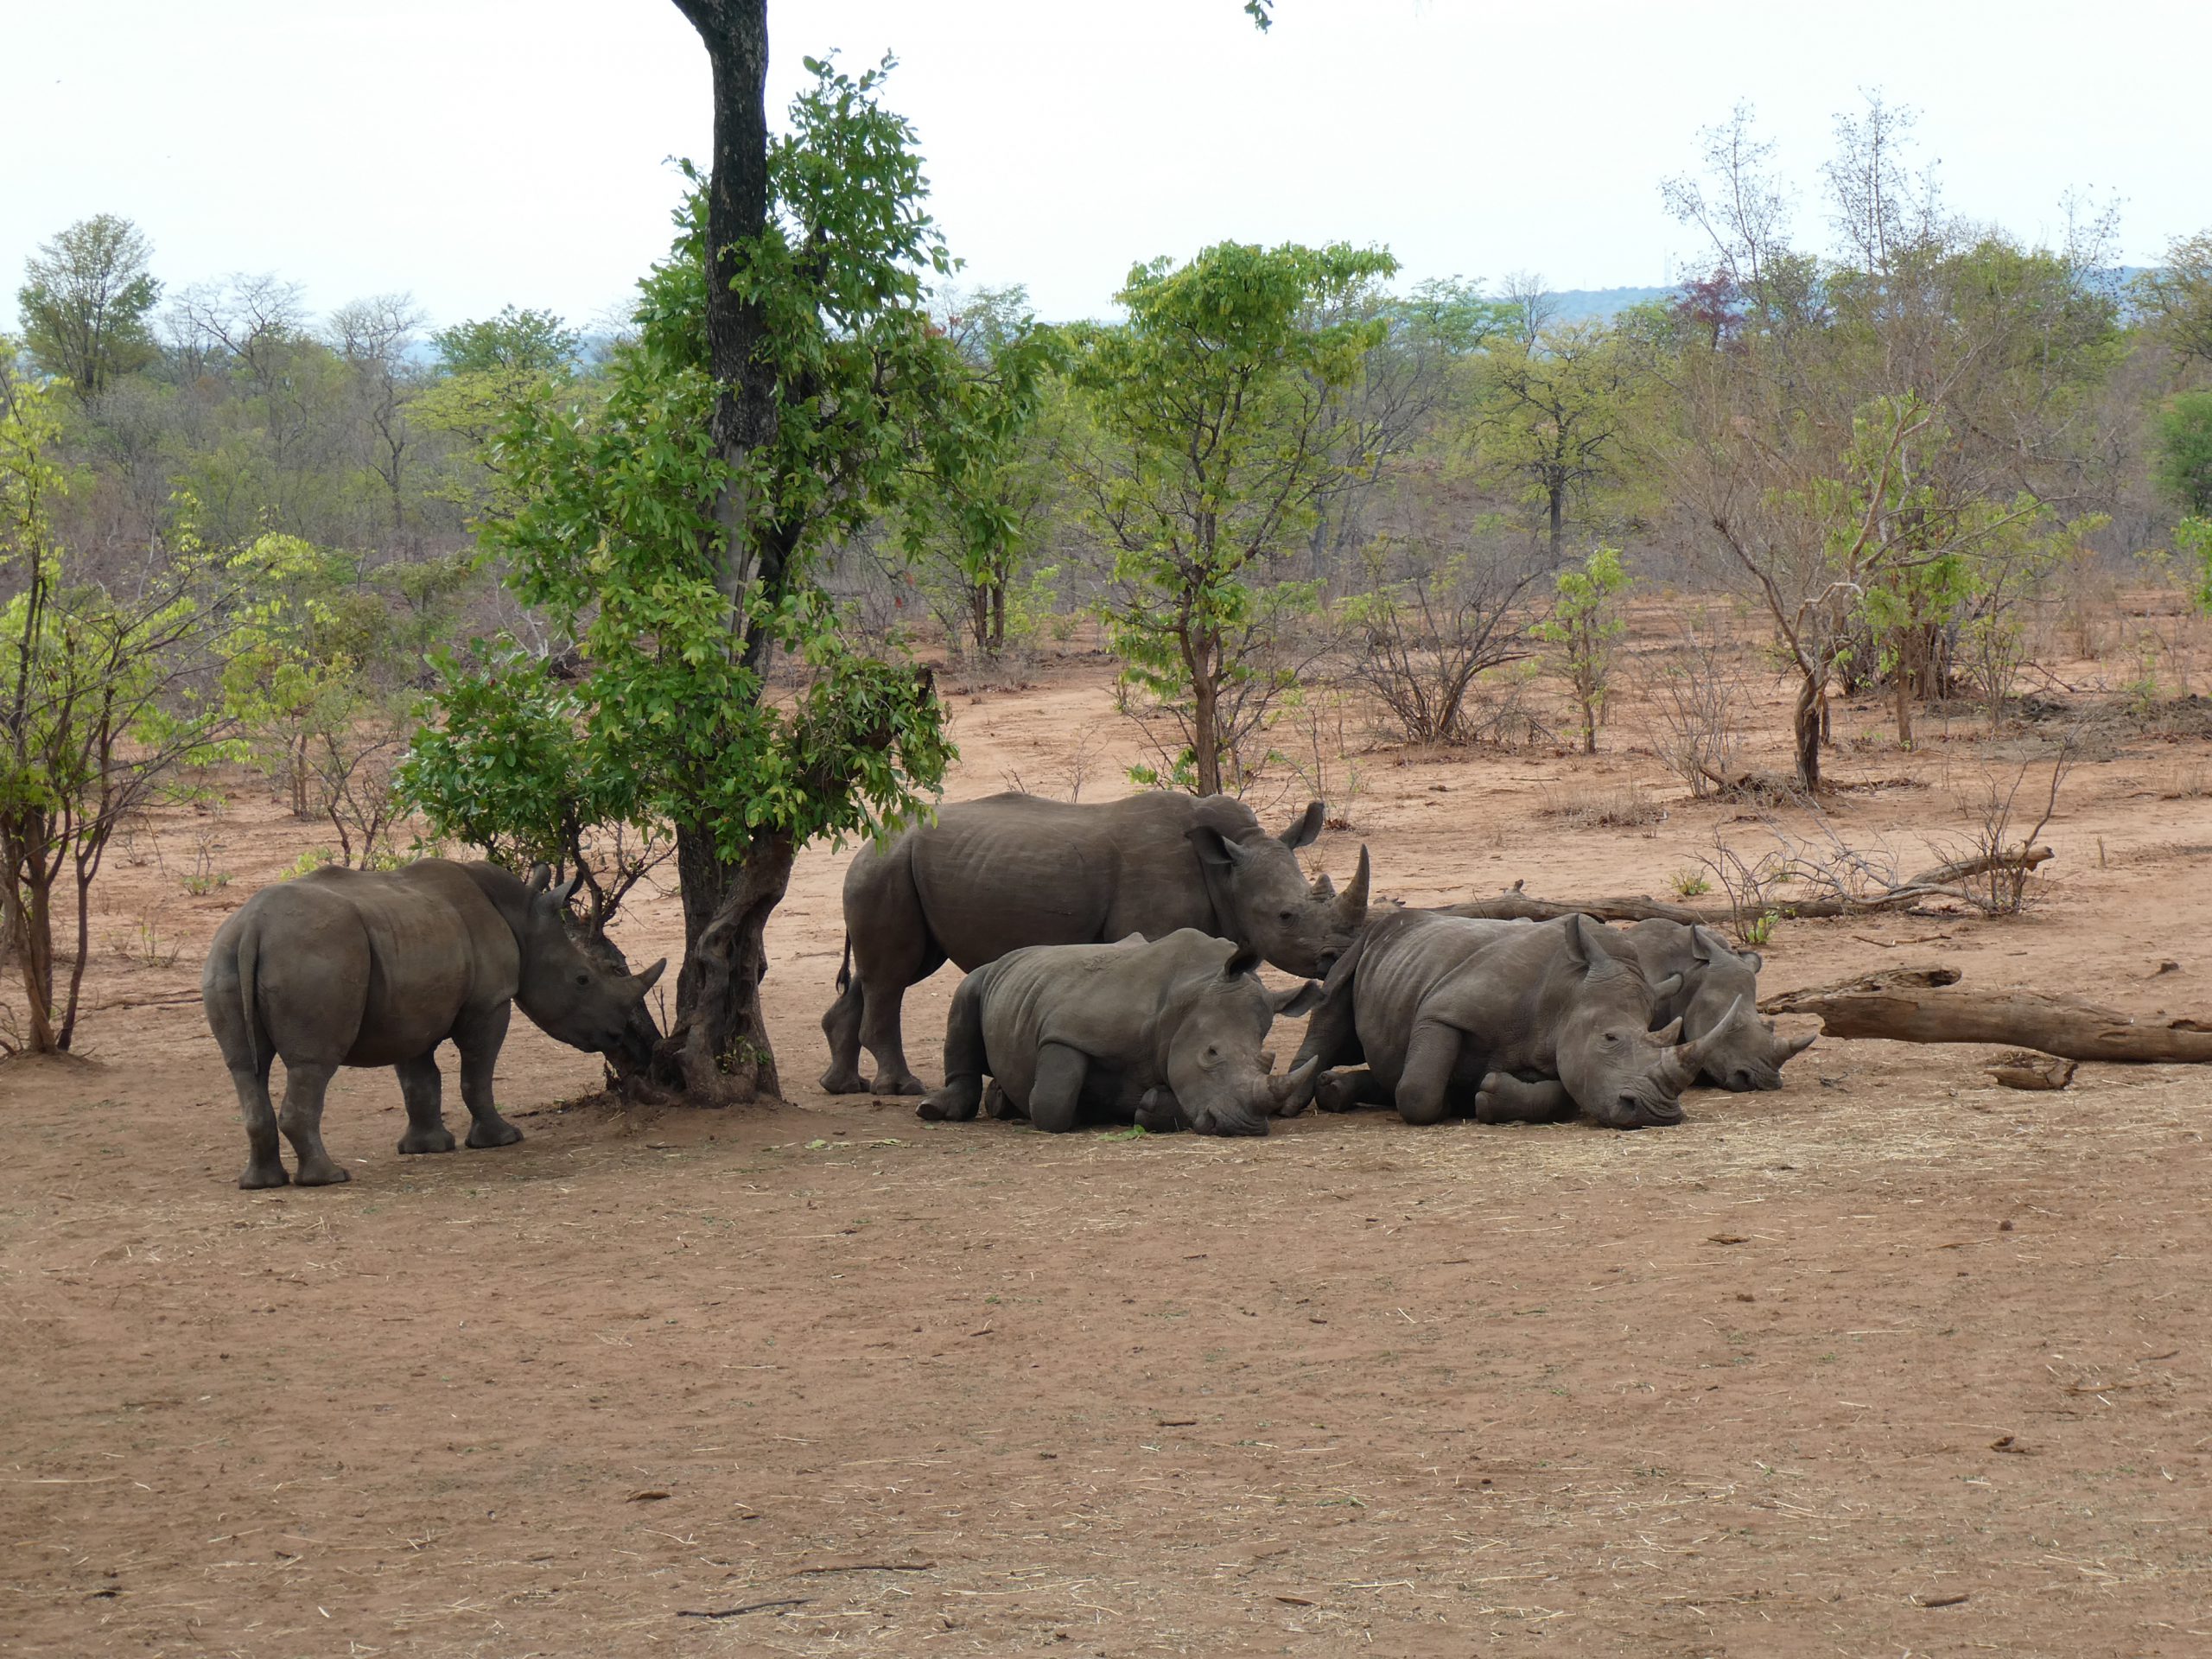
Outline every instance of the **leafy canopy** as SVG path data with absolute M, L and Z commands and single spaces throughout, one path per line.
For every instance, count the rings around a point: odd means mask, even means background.
M 950 753 L 926 679 L 908 664 L 871 658 L 842 635 L 834 606 L 816 579 L 826 550 L 902 497 L 919 469 L 963 465 L 975 437 L 933 419 L 960 371 L 924 306 L 923 276 L 951 265 L 920 200 L 923 185 L 909 124 L 878 102 L 885 67 L 855 77 L 810 59 L 811 78 L 769 156 L 773 210 L 764 234 L 732 250 L 733 286 L 766 321 L 760 351 L 774 377 L 777 419 L 765 442 L 725 460 L 709 429 L 716 399 L 705 329 L 705 189 L 696 187 L 677 213 L 672 250 L 640 283 L 633 340 L 615 350 L 595 406 L 542 385 L 517 405 L 494 452 L 518 504 L 512 518 L 485 528 L 486 543 L 507 557 L 512 586 L 579 645 L 585 672 L 565 688 L 512 650 L 488 650 L 461 664 L 442 697 L 442 727 L 419 741 L 407 772 L 410 788 L 437 824 L 487 845 L 548 846 L 574 798 L 609 821 L 667 823 L 709 837 L 720 857 L 735 861 L 755 836 L 843 836 L 899 820 L 940 780 Z M 796 689 L 772 696 L 769 677 L 779 657 L 794 664 Z M 715 512 L 727 485 L 743 508 L 732 524 Z

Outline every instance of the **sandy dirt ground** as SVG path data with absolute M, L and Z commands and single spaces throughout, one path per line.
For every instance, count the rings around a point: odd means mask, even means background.
M 219 919 L 326 836 L 245 789 L 225 814 L 165 809 L 102 878 L 81 1060 L 0 1067 L 0 1653 L 57 1655 L 1090 1654 L 2201 1655 L 2212 1652 L 2212 1242 L 2202 1071 L 2088 1065 L 2063 1094 L 2008 1092 L 1984 1074 L 1990 1051 L 1822 1041 L 1771 1095 L 1693 1094 L 1685 1126 L 1643 1133 L 1307 1116 L 1255 1142 L 921 1123 L 907 1102 L 817 1093 L 846 854 L 810 849 L 773 925 L 768 994 L 788 1109 L 626 1113 L 590 1098 L 600 1068 L 518 1021 L 498 1081 L 521 1146 L 403 1160 L 400 1095 L 389 1072 L 343 1074 L 325 1123 L 347 1187 L 239 1192 L 244 1136 L 197 999 L 199 960 Z M 1879 964 L 1945 961 L 1978 984 L 2081 993 L 2139 1014 L 2212 1014 L 2212 810 L 2204 741 L 2144 739 L 2098 751 L 2065 791 L 2043 906 L 2018 920 L 1913 915 L 1780 927 L 1762 988 L 1814 983 Z M 1332 830 L 1306 856 L 1343 880 L 1366 842 L 1380 893 L 1420 903 L 1494 892 L 1658 892 L 1721 831 L 1752 849 L 1766 836 L 1751 809 L 1687 801 L 1621 715 L 1602 755 L 1363 753 L 1335 765 Z M 1097 799 L 1134 754 L 1097 664 L 1067 661 L 1027 690 L 957 696 L 957 798 L 1025 785 Z M 1883 711 L 1839 707 L 1833 825 L 1911 868 L 1967 837 L 1967 807 L 2012 752 L 1958 720 L 1908 754 L 1872 741 Z M 1635 785 L 1662 813 L 1638 828 L 1579 828 L 1541 815 L 1576 792 Z M 909 998 L 909 1050 L 933 1077 L 951 969 Z M 633 962 L 674 948 L 678 923 L 664 895 L 622 924 Z

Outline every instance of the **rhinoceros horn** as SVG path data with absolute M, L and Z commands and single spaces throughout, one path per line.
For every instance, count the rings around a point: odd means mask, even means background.
M 1284 1077 L 1269 1077 L 1268 1083 L 1274 1115 L 1287 1117 L 1299 1116 L 1312 1102 L 1317 1087 L 1321 1059 L 1317 1054 Z
M 1351 883 L 1336 899 L 1337 917 L 1347 927 L 1356 928 L 1363 923 L 1369 903 L 1370 880 L 1370 866 L 1368 849 L 1363 844 L 1355 874 Z
M 1655 1001 L 1664 1001 L 1680 991 L 1684 981 L 1680 973 L 1668 975 L 1652 983 L 1650 988 Z
M 1801 1039 L 1786 1041 L 1786 1051 L 1782 1058 L 1785 1061 L 1802 1052 L 1813 1046 L 1819 1033 L 1808 1034 Z
M 632 977 L 634 988 L 641 999 L 663 976 L 667 964 L 667 958 L 664 957 Z
M 1312 885 L 1312 897 L 1317 900 L 1333 899 L 1338 894 L 1332 877 L 1325 871 L 1317 876 Z
M 1678 1062 L 1685 1070 L 1687 1077 L 1694 1079 L 1699 1073 L 1723 1035 L 1744 1011 L 1744 1000 L 1739 996 L 1732 1000 L 1727 1011 L 1720 1020 L 1701 1038 L 1681 1045 L 1674 1051 Z

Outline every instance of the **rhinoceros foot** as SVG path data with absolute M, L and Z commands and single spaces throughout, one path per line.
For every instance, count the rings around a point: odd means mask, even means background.
M 290 1178 L 281 1163 L 273 1156 L 265 1162 L 257 1160 L 249 1164 L 238 1180 L 238 1185 L 243 1190 L 257 1190 L 289 1185 Z
M 823 1092 L 833 1095 L 859 1094 L 868 1091 L 868 1083 L 855 1066 L 833 1066 L 820 1077 L 819 1086 Z
M 433 1128 L 410 1128 L 397 1142 L 397 1151 L 402 1154 L 442 1154 L 454 1151 L 457 1143 L 451 1131 L 442 1127 Z
M 880 1072 L 869 1086 L 869 1093 L 879 1096 L 921 1096 L 929 1092 L 922 1080 L 910 1072 L 898 1072 L 888 1074 Z
M 326 1156 L 318 1160 L 302 1160 L 294 1179 L 296 1184 L 304 1186 L 342 1184 L 351 1180 L 351 1173 Z
M 473 1122 L 465 1144 L 471 1148 L 479 1149 L 512 1145 L 524 1140 L 524 1133 L 505 1119 L 495 1115 Z

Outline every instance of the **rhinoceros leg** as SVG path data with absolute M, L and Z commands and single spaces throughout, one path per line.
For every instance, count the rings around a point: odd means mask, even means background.
M 1165 1086 L 1155 1086 L 1145 1091 L 1135 1111 L 1133 1122 L 1152 1133 L 1179 1132 L 1188 1126 L 1179 1102 L 1170 1089 Z
M 1411 1124 L 1432 1124 L 1440 1121 L 1449 1111 L 1451 1083 L 1465 1036 L 1459 1029 L 1431 1019 L 1417 1021 L 1408 1046 L 1404 1066 L 1395 1095 L 1395 1105 L 1404 1121 Z
M 465 1142 L 472 1149 L 513 1145 L 524 1138 L 523 1132 L 505 1119 L 496 1109 L 493 1095 L 493 1077 L 496 1061 L 510 1023 L 512 1004 L 503 1001 L 487 1009 L 467 1014 L 456 1023 L 452 1039 L 461 1057 L 462 1098 L 474 1120 Z
M 1081 1052 L 1061 1044 L 1047 1043 L 1039 1047 L 1035 1080 L 1031 1090 L 1028 1114 L 1034 1127 L 1050 1133 L 1065 1133 L 1076 1128 L 1079 1122 L 1083 1088 L 1090 1062 Z
M 866 1092 L 868 1084 L 858 1066 L 864 992 L 861 982 L 857 975 L 851 975 L 820 1023 L 831 1052 L 831 1065 L 820 1078 L 819 1085 L 824 1092 L 835 1095 Z
M 1491 1071 L 1484 1077 L 1477 1096 L 1475 1115 L 1478 1122 L 1488 1123 L 1511 1122 L 1547 1122 L 1573 1113 L 1573 1103 L 1562 1084 L 1555 1079 L 1527 1080 L 1505 1072 Z
M 917 1109 L 918 1116 L 930 1121 L 969 1121 L 974 1119 L 983 1097 L 983 1077 L 989 1065 L 983 1029 L 983 979 L 971 974 L 956 989 L 949 1012 L 944 1048 L 945 1082 L 942 1089 L 929 1092 Z M 991 1090 L 1000 1102 L 1006 1098 L 994 1079 Z
M 249 1162 L 238 1184 L 241 1188 L 250 1190 L 287 1185 L 289 1178 L 281 1161 L 276 1116 L 270 1096 L 268 1081 L 273 1053 L 252 1068 L 234 1068 L 231 1074 L 237 1092 L 249 1141 Z
M 861 1039 L 875 1063 L 875 1074 L 870 1084 L 870 1092 L 876 1095 L 921 1095 L 926 1087 L 912 1071 L 903 1051 L 901 1010 L 907 982 L 861 982 L 863 1006 Z
M 397 1150 L 402 1154 L 451 1153 L 456 1147 L 454 1137 L 443 1123 L 442 1103 L 442 1082 L 434 1051 L 396 1065 L 410 1126 L 398 1142 Z
M 295 1064 L 288 1060 L 286 1089 L 277 1125 L 294 1149 L 296 1165 L 295 1181 L 302 1185 L 336 1184 L 351 1180 L 350 1173 L 330 1159 L 319 1130 L 327 1087 L 337 1067 L 334 1065 L 303 1062 Z
M 1391 1096 L 1370 1069 L 1363 1065 L 1333 1071 L 1323 1078 L 1316 1090 L 1314 1104 L 1320 1112 L 1344 1113 L 1365 1106 L 1389 1104 Z

